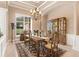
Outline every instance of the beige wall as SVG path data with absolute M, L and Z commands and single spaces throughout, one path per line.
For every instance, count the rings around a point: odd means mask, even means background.
M 72 4 L 73 3 L 70 3 L 66 4 L 68 3 L 64 4 L 53 9 L 52 10 L 48 15 L 48 20 L 49 20 L 62 17 L 66 17 L 67 19 L 67 33 L 72 34 L 74 33 L 74 8 Z
M 6 1 L 0 1 L 0 7 L 5 8 L 7 7 L 7 5 Z
M 9 7 L 8 10 L 8 24 L 9 28 L 8 26 L 9 29 L 9 33 L 8 37 L 9 35 L 9 39 L 10 41 L 13 37 L 13 33 L 11 28 L 11 24 L 13 21 L 14 19 L 15 21 L 15 10 L 14 9 Z
M 12 39 L 13 39 L 13 34 L 15 34 L 15 30 L 14 33 L 12 32 L 11 25 L 10 23 L 15 21 L 15 14 L 18 13 L 31 16 L 29 12 L 25 10 L 17 8 L 11 7 L 9 5 L 8 11 L 9 9 L 9 38 Z M 41 17 L 41 27 L 42 31 L 46 32 L 47 30 L 47 15 L 45 15 Z M 36 21 L 34 20 L 32 20 L 32 29 L 35 30 L 40 30 L 40 19 Z
M 8 19 L 7 15 L 8 11 L 7 7 L 6 2 L 4 2 L 0 1 L 0 27 L 3 34 L 2 38 L 1 36 L 0 38 L 1 42 L 0 40 L 0 55 L 1 57 L 4 56 L 5 51 L 7 46 L 8 34 L 8 27 L 7 29 L 8 25 L 7 26 L 8 22 L 7 19 L 8 21 L 7 17 Z
M 52 8 L 52 12 L 51 10 L 49 14 L 48 12 L 48 17 L 47 15 L 43 15 L 41 21 L 41 23 L 42 27 L 41 25 L 42 31 L 45 31 L 46 33 L 47 29 L 47 18 L 49 20 L 54 19 L 60 17 L 66 17 L 67 19 L 67 33 L 70 34 L 74 34 L 75 33 L 74 20 L 74 7 L 72 2 L 68 3 L 67 5 L 67 3 L 57 7 L 53 9 Z M 15 17 L 15 13 L 19 13 L 23 14 L 30 15 L 28 11 L 22 9 L 11 7 L 9 5 L 9 31 L 12 32 L 10 26 L 11 21 L 12 23 L 12 19 L 14 22 Z M 33 27 L 32 26 L 33 30 L 36 29 L 38 29 L 39 31 L 40 27 L 40 20 L 36 21 L 34 19 L 32 23 Z M 77 34 L 79 34 L 79 30 L 78 23 L 79 20 L 77 18 Z M 8 34 L 11 35 L 11 34 L 12 33 Z M 79 7 L 79 3 L 78 6 Z M 78 13 L 79 15 L 79 12 Z M 79 8 L 78 8 L 78 9 L 79 9 Z
M 0 1 L 0 8 L 2 8 L 6 9 L 6 15 L 7 13 L 6 18 L 6 26 L 8 27 L 7 23 L 8 25 L 8 20 L 7 22 L 8 18 L 8 6 L 6 1 Z M 8 34 L 8 28 L 6 28 L 6 30 L 7 34 Z M 8 39 L 8 35 L 7 35 L 5 36 L 7 36 L 6 39 Z
M 47 23 L 48 15 L 43 15 L 42 21 L 42 25 L 41 26 L 43 31 L 47 36 Z
M 42 14 L 41 19 L 36 20 L 32 20 L 32 29 L 35 30 L 39 30 L 40 32 L 40 30 L 46 34 L 47 32 L 47 17 L 49 16 L 45 15 L 43 15 Z M 41 26 L 41 27 L 40 28 L 40 26 Z
M 32 22 L 32 30 L 39 30 L 40 28 L 40 19 L 36 20 L 33 19 Z
M 8 18 L 9 16 L 8 23 L 9 28 L 8 26 L 9 30 L 9 35 L 8 35 L 10 40 L 12 40 L 15 36 L 15 30 L 12 31 L 11 27 L 11 23 L 15 21 L 15 17 L 16 13 L 18 13 L 26 15 L 30 15 L 30 13 L 28 11 L 21 9 L 9 6 L 8 9 L 9 13 L 8 11 Z
M 79 20 L 79 2 L 73 2 L 75 3 L 70 2 L 69 3 L 63 4 L 59 6 L 52 9 L 52 11 L 50 11 L 49 15 L 48 13 L 48 20 L 49 20 L 61 17 L 66 17 L 67 19 L 67 44 L 72 46 L 73 49 L 77 50 L 78 49 L 79 51 L 79 42 L 78 38 L 79 40 L 78 34 L 79 36 L 79 22 L 78 24 Z M 77 35 L 76 36 L 76 34 L 77 34 Z
M 77 24 L 77 32 L 76 32 L 78 36 L 79 34 L 79 1 L 77 4 L 77 22 L 76 20 Z

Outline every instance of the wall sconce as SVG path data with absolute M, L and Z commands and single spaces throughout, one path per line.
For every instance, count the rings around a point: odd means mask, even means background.
M 14 28 L 14 23 L 11 23 L 11 27 L 13 31 Z
M 4 35 L 3 34 L 1 31 L 1 27 L 0 29 L 0 37 Z

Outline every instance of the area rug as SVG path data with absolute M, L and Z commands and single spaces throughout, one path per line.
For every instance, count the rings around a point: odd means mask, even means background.
M 16 46 L 19 57 L 37 57 L 36 52 L 37 51 L 32 52 L 29 50 L 29 46 L 27 46 L 22 42 L 20 43 L 16 43 Z M 59 57 L 65 53 L 67 51 L 65 51 L 61 49 L 59 49 L 58 55 L 54 57 L 58 57 Z M 54 56 L 45 55 L 47 56 L 39 56 L 42 57 L 52 57 Z
M 27 45 L 26 47 L 24 43 L 16 43 L 16 46 L 19 57 L 31 57 L 29 56 L 33 57 L 34 56 L 30 53 L 29 48 Z

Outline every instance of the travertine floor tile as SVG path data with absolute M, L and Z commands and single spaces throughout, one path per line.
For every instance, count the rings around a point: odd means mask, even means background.
M 9 43 L 6 49 L 6 51 L 4 56 L 7 57 L 17 57 L 18 56 L 17 51 L 15 45 L 16 44 L 10 43 Z M 77 51 L 72 50 L 72 48 L 68 46 L 64 46 L 60 45 L 60 49 L 61 48 L 65 50 L 66 50 L 68 51 L 64 53 L 61 57 L 79 57 L 79 52 Z
M 4 57 L 17 57 L 18 56 L 15 45 L 13 43 L 9 43 L 7 46 L 6 51 Z

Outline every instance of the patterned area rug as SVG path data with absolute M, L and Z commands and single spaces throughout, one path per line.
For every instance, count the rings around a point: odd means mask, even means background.
M 30 53 L 29 48 L 27 45 L 26 47 L 24 43 L 16 43 L 17 50 L 19 57 L 31 57 L 29 56 L 33 57 L 34 56 Z
M 17 50 L 19 57 L 38 57 L 36 55 L 36 51 L 32 52 L 30 51 L 28 46 L 27 46 L 22 42 L 20 43 L 16 43 Z M 56 57 L 58 57 L 65 53 L 66 51 L 59 49 L 58 56 Z M 41 56 L 44 57 L 53 57 L 48 55 L 46 56 Z

